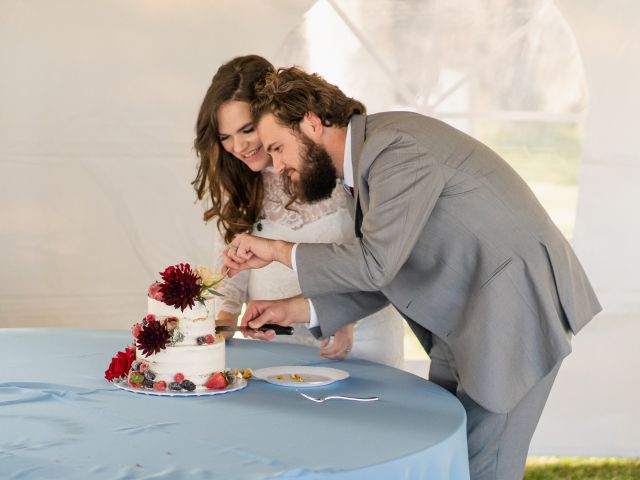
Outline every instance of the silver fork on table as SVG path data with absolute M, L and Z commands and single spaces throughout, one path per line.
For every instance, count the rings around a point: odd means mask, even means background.
M 376 397 L 360 397 L 338 396 L 331 396 L 323 397 L 319 398 L 308 395 L 299 391 L 298 393 L 305 398 L 317 403 L 322 403 L 328 400 L 336 399 L 363 402 L 377 401 L 380 398 Z

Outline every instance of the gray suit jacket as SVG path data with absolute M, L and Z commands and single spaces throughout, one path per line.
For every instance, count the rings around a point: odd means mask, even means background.
M 391 112 L 352 118 L 352 153 L 355 187 L 356 242 L 349 244 L 299 244 L 296 254 L 298 277 L 304 296 L 311 299 L 318 314 L 321 331 L 315 334 L 326 337 L 345 325 L 391 302 L 406 318 L 428 351 L 430 331 L 445 341 L 453 353 L 463 388 L 475 401 L 493 412 L 507 412 L 571 350 L 570 335 L 579 331 L 601 308 L 575 253 L 522 179 L 495 152 L 476 140 L 438 120 L 409 112 Z

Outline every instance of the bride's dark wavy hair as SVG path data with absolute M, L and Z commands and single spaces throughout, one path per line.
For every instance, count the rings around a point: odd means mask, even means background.
M 217 115 L 220 106 L 227 101 L 243 101 L 251 104 L 255 99 L 255 89 L 258 84 L 263 83 L 267 75 L 275 71 L 273 65 L 265 59 L 256 55 L 248 55 L 235 58 L 221 66 L 214 76 L 202 102 L 196 122 L 196 137 L 194 141 L 194 148 L 200 160 L 196 177 L 191 183 L 196 191 L 198 199 L 202 200 L 208 193 L 211 200 L 211 206 L 203 214 L 204 222 L 217 216 L 217 225 L 228 244 L 236 234 L 251 231 L 261 212 L 264 193 L 261 172 L 254 172 L 243 163 L 225 150 L 219 141 Z

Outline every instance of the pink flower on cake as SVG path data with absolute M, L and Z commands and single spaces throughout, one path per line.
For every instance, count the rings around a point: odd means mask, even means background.
M 156 281 L 149 287 L 148 292 L 148 296 L 153 299 L 159 301 L 163 301 L 163 297 L 162 293 L 160 289 L 161 284 L 160 283 Z
M 109 381 L 113 381 L 113 379 L 123 377 L 127 375 L 136 356 L 135 348 L 127 347 L 124 352 L 119 351 L 112 359 L 108 368 L 105 372 L 105 378 Z
M 143 327 L 142 324 L 138 323 L 137 323 L 132 326 L 132 336 L 136 339 L 137 339 Z

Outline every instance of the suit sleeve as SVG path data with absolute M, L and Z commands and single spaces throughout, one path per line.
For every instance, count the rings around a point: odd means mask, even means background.
M 369 197 L 368 208 L 362 219 L 361 230 L 362 236 L 349 244 L 299 244 L 296 255 L 299 282 L 304 296 L 308 298 L 337 293 L 379 291 L 391 282 L 412 252 L 444 186 L 444 179 L 438 163 L 429 153 L 422 150 L 414 139 L 405 136 L 397 140 L 379 153 L 371 165 L 366 177 Z
M 317 314 L 320 327 L 309 328 L 310 332 L 317 338 L 327 338 L 343 327 L 358 320 L 370 315 L 387 306 L 389 303 L 385 296 L 378 292 L 356 292 L 347 294 L 335 294 L 316 297 L 310 299 Z

